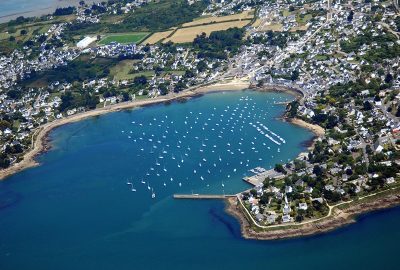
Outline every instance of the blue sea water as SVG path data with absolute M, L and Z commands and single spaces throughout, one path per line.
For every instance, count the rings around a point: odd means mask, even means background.
M 0 0 L 0 22 L 6 22 L 19 16 L 30 17 L 44 15 L 53 13 L 55 9 L 59 7 L 76 6 L 79 4 L 80 0 Z M 101 2 L 98 0 L 92 1 L 85 1 L 89 4 L 96 2 Z
M 364 216 L 355 224 L 327 234 L 292 240 L 263 242 L 241 239 L 239 223 L 224 212 L 224 203 L 216 200 L 205 201 L 173 200 L 173 193 L 234 193 L 249 187 L 240 179 L 254 166 L 270 167 L 281 160 L 292 159 L 305 148 L 303 142 L 312 138 L 312 134 L 306 130 L 278 120 L 284 109 L 283 105 L 274 105 L 274 101 L 290 99 L 289 95 L 246 91 L 209 94 L 186 102 L 154 106 L 109 114 L 62 126 L 50 133 L 53 149 L 39 157 L 41 166 L 23 171 L 0 183 L 0 269 L 221 269 L 262 269 L 397 269 L 397 244 L 400 239 L 400 208 L 392 209 Z M 249 123 L 266 126 L 278 136 L 271 135 L 279 145 L 264 136 Z

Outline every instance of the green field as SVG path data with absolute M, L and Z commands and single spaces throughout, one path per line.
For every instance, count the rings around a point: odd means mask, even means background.
M 150 33 L 146 32 L 133 32 L 135 33 L 114 34 L 110 34 L 105 36 L 99 43 L 99 44 L 104 45 L 110 44 L 111 42 L 115 42 L 123 44 L 132 43 L 139 43 L 147 37 Z

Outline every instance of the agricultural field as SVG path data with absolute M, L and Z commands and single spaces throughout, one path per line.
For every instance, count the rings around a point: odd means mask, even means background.
M 144 42 L 143 40 L 143 44 L 154 44 L 165 38 L 166 38 L 175 30 L 167 30 L 169 31 L 159 32 L 154 33 L 148 37 Z
M 100 40 L 99 44 L 102 45 L 106 45 L 112 43 L 110 42 L 115 42 L 123 44 L 132 43 L 139 43 L 146 38 L 149 34 L 149 32 L 135 32 L 131 33 L 125 33 L 117 34 L 119 33 L 113 34 L 107 34 L 104 38 Z
M 280 23 L 271 23 L 269 24 L 265 24 L 261 25 L 259 29 L 257 30 L 262 31 L 271 31 L 278 32 L 283 31 L 283 25 Z
M 308 30 L 308 25 L 298 25 L 300 26 L 293 27 L 288 31 L 292 32 L 300 31 L 304 31 Z
M 205 17 L 200 17 L 196 19 L 191 22 L 186 23 L 181 26 L 186 27 L 201 25 L 213 23 L 216 23 L 230 21 L 239 20 L 252 19 L 254 16 L 254 10 L 249 10 L 238 14 L 229 15 L 227 16 L 215 17 L 211 16 Z
M 163 41 L 164 43 L 170 41 L 174 43 L 187 43 L 192 42 L 197 36 L 204 32 L 208 36 L 212 31 L 226 30 L 230 28 L 235 28 L 233 27 L 241 28 L 249 24 L 250 20 L 242 20 L 240 21 L 234 21 L 218 23 L 205 25 L 196 26 L 178 29 L 172 36 L 168 38 Z

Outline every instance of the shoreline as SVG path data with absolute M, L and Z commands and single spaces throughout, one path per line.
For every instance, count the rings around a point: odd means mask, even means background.
M 8 168 L 0 170 L 0 181 L 4 180 L 10 176 L 26 169 L 40 165 L 35 159 L 39 155 L 50 149 L 51 147 L 48 141 L 48 135 L 53 129 L 66 124 L 109 113 L 140 107 L 144 107 L 157 104 L 164 103 L 197 97 L 206 94 L 227 91 L 241 91 L 245 90 L 265 92 L 284 92 L 295 95 L 296 98 L 299 98 L 301 92 L 297 92 L 290 88 L 286 88 L 279 85 L 275 88 L 271 85 L 262 88 L 252 87 L 249 82 L 241 80 L 230 80 L 232 81 L 216 83 L 200 86 L 193 86 L 179 93 L 170 93 L 164 96 L 159 96 L 155 98 L 119 103 L 96 109 L 79 113 L 49 122 L 40 127 L 33 133 L 31 148 L 22 156 L 22 160 L 16 163 L 11 164 Z M 299 121 L 288 121 L 313 131 L 321 127 L 309 124 L 299 119 Z
M 10 21 L 15 19 L 20 16 L 27 18 L 41 17 L 42 16 L 52 15 L 57 8 L 73 6 L 75 6 L 75 7 L 79 5 L 80 0 L 55 0 L 53 1 L 48 3 L 44 5 L 41 5 L 34 7 L 33 6 L 21 11 L 17 10 L 11 13 L 0 15 L 0 24 L 4 23 L 8 23 Z M 91 0 L 93 1 L 87 3 L 98 3 L 102 1 L 98 0 Z
M 394 207 L 400 205 L 400 195 L 396 194 L 390 194 L 383 197 L 377 198 L 372 201 L 363 202 L 359 201 L 352 203 L 347 207 L 343 209 L 333 206 L 332 215 L 317 221 L 304 224 L 289 224 L 285 226 L 263 230 L 258 229 L 253 225 L 251 223 L 240 205 L 238 205 L 237 198 L 231 198 L 225 199 L 225 211 L 230 215 L 237 219 L 240 225 L 242 237 L 246 239 L 259 240 L 280 240 L 304 237 L 327 233 L 343 227 L 350 224 L 357 222 L 357 217 L 361 215 L 376 211 Z
M 164 96 L 159 96 L 155 98 L 119 103 L 76 114 L 49 122 L 40 127 L 33 133 L 32 144 L 30 149 L 22 156 L 22 160 L 19 162 L 11 164 L 8 168 L 0 170 L 0 181 L 4 180 L 10 176 L 25 169 L 40 165 L 35 159 L 36 157 L 50 148 L 48 140 L 48 135 L 53 129 L 69 123 L 75 122 L 89 118 L 113 112 L 140 107 L 144 107 L 157 104 L 177 101 L 184 99 L 193 98 L 204 94 L 225 91 L 237 91 L 250 89 L 249 83 L 245 82 L 237 82 L 233 81 L 228 83 L 220 83 L 197 87 L 185 90 L 180 93 L 171 93 Z

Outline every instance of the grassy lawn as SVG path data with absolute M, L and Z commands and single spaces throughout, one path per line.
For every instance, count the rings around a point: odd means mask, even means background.
M 288 11 L 290 10 L 286 9 L 282 11 L 284 12 L 281 14 L 285 17 L 287 17 L 291 15 L 292 13 Z
M 134 78 L 136 74 L 129 74 L 129 73 L 132 69 L 133 64 L 137 61 L 134 60 L 123 60 L 116 65 L 110 69 L 110 74 L 117 80 L 127 80 L 132 79 Z
M 315 58 L 315 60 L 320 61 L 324 61 L 329 59 L 329 56 L 325 55 L 316 55 Z
M 111 42 L 115 42 L 123 44 L 132 43 L 140 43 L 143 39 L 149 35 L 149 32 L 132 32 L 134 33 L 118 34 L 110 34 L 103 38 L 98 44 L 103 45 L 110 44 Z
M 12 33 L 8 33 L 7 31 L 0 32 L 0 40 L 4 40 L 9 38 L 10 36 L 14 36 L 18 41 L 22 41 L 24 42 L 32 38 L 33 35 L 39 34 L 43 34 L 47 32 L 50 28 L 52 26 L 47 24 L 43 24 L 41 25 L 37 25 L 26 27 L 14 28 L 16 32 Z M 26 35 L 21 35 L 20 31 L 23 29 L 27 31 Z
M 114 79 L 119 81 L 126 80 L 131 80 L 135 78 L 136 77 L 143 75 L 149 78 L 153 76 L 156 73 L 153 71 L 145 71 L 134 73 L 130 73 L 130 70 L 131 72 L 133 64 L 138 61 L 136 60 L 125 60 L 121 61 L 110 69 L 110 74 Z M 177 70 L 175 71 L 164 71 L 160 74 L 163 76 L 167 74 L 182 75 L 186 72 Z
M 310 14 L 306 14 L 303 16 L 298 14 L 296 17 L 296 21 L 301 24 L 305 24 L 306 23 L 312 19 L 312 15 Z

